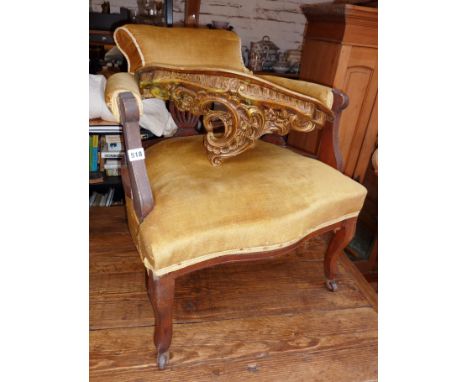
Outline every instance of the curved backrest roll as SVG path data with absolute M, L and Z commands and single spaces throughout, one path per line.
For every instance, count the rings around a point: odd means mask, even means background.
M 212 69 L 216 68 L 246 72 L 250 72 L 243 64 L 241 53 L 241 41 L 236 33 L 224 30 L 216 30 L 197 28 L 169 28 L 146 25 L 128 24 L 116 29 L 114 36 L 115 42 L 126 58 L 129 66 L 128 71 L 133 73 L 142 67 L 149 65 L 167 65 L 181 67 L 204 67 Z

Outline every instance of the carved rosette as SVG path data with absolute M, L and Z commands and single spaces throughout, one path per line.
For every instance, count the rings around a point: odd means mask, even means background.
M 138 73 L 140 88 L 144 98 L 158 98 L 166 100 L 172 100 L 178 109 L 197 115 L 203 115 L 203 121 L 207 133 L 204 140 L 210 162 L 216 166 L 221 164 L 224 159 L 235 156 L 254 146 L 257 139 L 265 134 L 274 133 L 285 136 L 290 130 L 306 132 L 323 127 L 326 121 L 333 118 L 332 112 L 318 101 L 309 97 L 299 98 L 267 82 L 250 77 L 227 72 L 190 72 L 154 67 L 143 69 Z M 219 124 L 220 120 L 225 129 L 221 133 L 215 129 Z M 216 109 L 212 108 L 217 103 Z

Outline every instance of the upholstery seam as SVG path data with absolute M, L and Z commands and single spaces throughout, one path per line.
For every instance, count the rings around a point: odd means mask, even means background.
M 231 249 L 220 252 L 208 254 L 193 259 L 185 260 L 179 263 L 175 264 L 156 270 L 151 267 L 152 272 L 159 277 L 189 266 L 208 260 L 218 257 L 225 256 L 225 255 L 246 254 L 265 251 L 269 251 L 284 248 L 288 246 L 293 245 L 312 233 L 320 229 L 347 219 L 355 217 L 359 215 L 360 211 L 344 215 L 339 218 L 333 219 L 324 223 L 320 224 L 316 226 L 300 237 L 283 243 L 266 246 L 252 247 L 244 250 L 240 249 Z M 144 260 L 145 267 L 150 262 L 149 259 L 146 263 Z M 147 256 L 143 257 L 147 260 Z
M 125 31 L 133 42 L 140 56 L 141 61 L 142 63 L 141 67 L 145 66 L 145 61 L 140 47 L 132 33 L 124 26 L 121 27 L 117 29 L 121 29 Z M 130 66 L 131 66 L 131 64 L 127 56 L 128 55 L 125 55 L 126 59 Z

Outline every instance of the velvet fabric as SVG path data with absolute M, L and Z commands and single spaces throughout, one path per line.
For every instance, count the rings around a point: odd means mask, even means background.
M 235 33 L 224 30 L 212 30 L 201 28 L 169 28 L 137 24 L 129 24 L 116 29 L 114 33 L 114 40 L 126 58 L 129 66 L 128 71 L 133 73 L 142 67 L 153 64 L 168 65 L 183 67 L 225 68 L 242 72 L 250 72 L 244 65 L 242 60 L 240 39 Z
M 257 76 L 245 67 L 242 60 L 240 38 L 233 32 L 222 30 L 212 30 L 200 28 L 168 28 L 137 24 L 129 24 L 116 29 L 114 36 L 117 45 L 126 58 L 129 68 L 129 72 L 133 73 L 142 68 L 154 65 L 169 69 L 201 70 L 209 75 L 212 70 L 214 75 L 221 75 L 232 76 L 232 74 L 243 77 L 247 81 L 253 80 L 264 84 L 265 88 L 282 88 L 293 98 L 311 97 L 319 101 L 330 110 L 333 104 L 333 94 L 331 88 L 317 84 L 274 76 L 265 75 Z M 119 92 L 127 87 L 139 98 L 138 85 L 129 77 L 112 75 L 109 80 L 113 83 L 106 90 L 106 100 L 114 115 L 118 117 L 118 109 L 116 105 L 116 99 Z
M 257 76 L 267 81 L 304 95 L 306 95 L 319 100 L 326 106 L 331 110 L 333 103 L 333 96 L 332 89 L 326 86 L 320 85 L 315 83 L 289 79 L 287 78 L 269 75 L 259 75 Z
M 156 206 L 140 225 L 137 219 L 130 200 L 127 200 L 128 218 L 131 232 L 145 266 L 160 276 L 199 262 L 224 255 L 249 253 L 283 248 L 296 242 L 315 230 L 358 215 L 364 201 L 366 188 L 320 161 L 304 157 L 291 151 L 259 140 L 255 148 L 236 157 L 218 167 L 213 167 L 206 158 L 201 135 L 167 140 L 146 149 L 146 166 Z
M 140 93 L 139 87 L 132 74 L 123 72 L 121 73 L 116 73 L 109 77 L 106 84 L 105 93 L 105 100 L 107 105 L 110 109 L 117 120 L 120 121 L 120 112 L 118 106 L 118 95 L 124 92 L 131 92 L 135 97 L 137 101 L 138 106 L 141 116 L 143 113 L 143 108 L 142 99 Z

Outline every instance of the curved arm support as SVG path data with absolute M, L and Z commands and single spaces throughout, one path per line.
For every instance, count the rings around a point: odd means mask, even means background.
M 349 100 L 348 95 L 337 89 L 333 89 L 334 99 L 332 109 L 334 113 L 334 119 L 327 122 L 322 132 L 318 154 L 318 159 L 323 162 L 335 168 L 341 172 L 343 172 L 343 160 L 339 144 L 339 125 L 342 111 L 348 106 Z
M 130 196 L 133 201 L 133 206 L 137 216 L 141 222 L 152 209 L 154 204 L 152 192 L 146 170 L 144 155 L 144 151 L 142 147 L 139 123 L 139 111 L 137 101 L 131 92 L 123 92 L 118 95 L 118 105 L 125 143 L 126 154 L 125 156 L 128 173 L 124 170 L 122 174 L 124 186 L 130 183 L 131 192 Z M 127 193 L 129 187 L 125 187 Z M 128 176 L 129 180 L 124 178 Z

